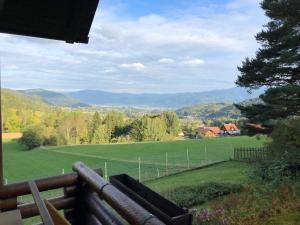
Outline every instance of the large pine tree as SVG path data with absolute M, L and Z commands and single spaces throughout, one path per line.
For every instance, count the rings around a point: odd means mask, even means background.
M 267 91 L 261 97 L 262 103 L 249 106 L 238 106 L 244 116 L 248 118 L 250 122 L 263 124 L 271 130 L 276 121 L 291 116 L 300 115 L 300 0 L 264 0 L 261 5 L 270 20 L 264 27 L 262 31 L 256 35 L 256 40 L 261 44 L 261 48 L 257 52 L 255 57 L 251 59 L 246 58 L 241 67 L 238 67 L 240 74 L 236 83 L 241 87 L 245 87 L 251 90 L 263 87 L 267 87 Z

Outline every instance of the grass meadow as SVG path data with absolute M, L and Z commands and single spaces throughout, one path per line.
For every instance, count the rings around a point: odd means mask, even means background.
M 136 178 L 139 176 L 139 165 L 138 160 L 140 157 L 141 165 L 141 177 L 142 181 L 151 179 L 165 175 L 167 171 L 169 174 L 206 164 L 231 159 L 234 147 L 258 147 L 263 145 L 265 139 L 258 140 L 254 137 L 241 136 L 241 137 L 212 138 L 208 139 L 188 140 L 161 142 L 151 142 L 123 144 L 85 145 L 52 147 L 35 149 L 27 152 L 16 140 L 4 140 L 4 154 L 5 178 L 8 183 L 55 175 L 70 172 L 73 163 L 77 161 L 81 161 L 93 168 L 104 168 L 105 162 L 107 165 L 107 176 L 123 173 L 126 173 Z M 166 157 L 168 162 L 166 167 Z
M 168 174 L 182 170 L 191 169 L 205 164 L 231 159 L 234 147 L 258 147 L 263 145 L 266 140 L 243 136 L 241 137 L 213 138 L 209 139 L 187 140 L 163 142 L 151 142 L 123 144 L 86 145 L 40 148 L 28 151 L 16 140 L 4 140 L 4 172 L 5 178 L 8 183 L 34 179 L 61 174 L 63 172 L 71 172 L 72 164 L 77 161 L 81 161 L 93 168 L 103 168 L 106 162 L 108 170 L 108 176 L 122 173 L 126 173 L 136 178 L 139 177 L 139 167 L 138 158 L 141 158 L 141 178 L 148 186 L 156 191 L 161 192 L 165 191 L 169 188 L 199 184 L 199 183 L 212 181 L 217 182 L 242 183 L 246 180 L 246 172 L 248 164 L 230 161 L 202 169 L 193 170 L 174 175 L 156 179 L 158 174 L 163 177 L 166 174 L 166 153 L 168 156 Z M 61 189 L 43 193 L 41 194 L 45 197 L 52 197 L 61 195 Z M 30 219 L 24 220 L 24 224 L 31 224 L 41 219 L 35 217 Z M 21 197 L 20 201 L 32 201 L 32 197 L 30 195 Z

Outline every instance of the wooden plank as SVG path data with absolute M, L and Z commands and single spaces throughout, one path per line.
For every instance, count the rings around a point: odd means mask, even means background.
M 71 209 L 75 207 L 76 201 L 75 197 L 66 197 L 68 198 L 62 197 L 58 197 L 60 198 L 49 199 L 49 201 L 55 208 L 59 210 L 64 209 Z M 28 203 L 17 206 L 19 207 L 17 208 L 20 209 L 21 213 L 21 215 L 23 219 L 39 215 L 39 212 L 37 207 L 35 203 Z
M 4 212 L 0 213 L 0 225 L 23 225 L 20 212 L 19 210 L 14 210 L 12 211 Z
M 55 225 L 71 225 L 59 212 L 49 201 L 45 200 L 45 204 L 48 210 L 50 215 L 53 220 Z
M 33 196 L 33 198 L 39 210 L 40 215 L 44 224 L 45 225 L 54 225 L 54 223 L 51 217 L 43 200 L 42 200 L 37 187 L 36 183 L 33 181 L 29 181 L 28 183 Z

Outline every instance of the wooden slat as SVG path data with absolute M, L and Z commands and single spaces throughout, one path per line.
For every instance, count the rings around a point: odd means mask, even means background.
M 45 200 L 45 204 L 55 224 L 56 225 L 71 225 L 59 212 L 49 201 Z
M 38 190 L 37 186 L 34 181 L 29 181 L 29 186 L 31 190 L 33 197 L 34 200 L 39 210 L 40 215 L 44 224 L 45 225 L 54 225 L 54 223 L 51 217 L 43 200 L 42 200 Z
M 76 201 L 75 197 L 66 197 L 68 198 L 62 197 L 57 197 L 59 198 L 50 199 L 49 201 L 55 208 L 59 210 L 64 209 L 71 209 L 75 207 Z M 28 218 L 39 215 L 39 212 L 37 207 L 35 203 L 26 203 L 28 204 L 23 204 L 18 206 L 18 209 L 20 209 L 21 213 L 23 219 Z

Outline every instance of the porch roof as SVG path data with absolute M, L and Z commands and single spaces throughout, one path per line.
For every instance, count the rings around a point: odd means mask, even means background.
M 0 32 L 5 33 L 30 36 L 42 38 L 53 39 L 65 41 L 68 43 L 88 43 L 88 36 L 91 26 L 97 7 L 99 0 L 0 0 Z

